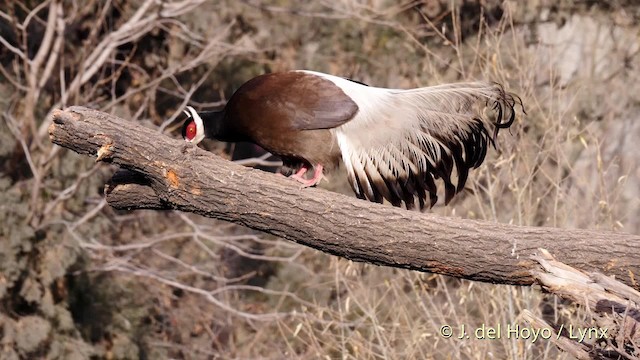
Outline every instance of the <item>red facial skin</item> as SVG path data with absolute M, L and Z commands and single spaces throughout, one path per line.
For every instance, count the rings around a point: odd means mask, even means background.
M 187 125 L 186 134 L 186 139 L 191 140 L 195 137 L 197 132 L 196 125 L 194 121 L 192 121 Z

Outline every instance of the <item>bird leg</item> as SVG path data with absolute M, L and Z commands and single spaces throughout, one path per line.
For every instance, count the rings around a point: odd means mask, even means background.
M 310 169 L 306 166 L 308 165 L 303 165 L 297 172 L 289 177 L 303 184 L 303 187 L 310 187 L 316 185 L 320 182 L 323 177 L 323 166 L 319 164 L 314 167 L 314 176 L 310 179 L 306 179 L 302 176 Z

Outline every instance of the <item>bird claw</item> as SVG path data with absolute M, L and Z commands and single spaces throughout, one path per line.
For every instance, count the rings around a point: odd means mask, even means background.
M 316 185 L 322 180 L 322 176 L 321 175 L 319 179 L 315 179 L 315 175 L 313 179 L 306 179 L 299 176 L 295 176 L 297 175 L 295 174 L 288 177 L 290 178 L 297 181 L 297 182 L 301 183 L 301 188 L 311 187 Z
M 308 168 L 303 166 L 299 171 L 293 174 L 288 177 L 302 184 L 301 188 L 311 187 L 316 185 L 324 178 L 323 171 L 323 165 L 316 165 L 315 168 L 313 177 L 309 179 L 306 179 L 302 176 L 307 172 Z

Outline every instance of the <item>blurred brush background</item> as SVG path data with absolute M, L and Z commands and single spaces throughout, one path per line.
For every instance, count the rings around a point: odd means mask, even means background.
M 0 345 L 0 358 L 103 359 L 317 358 L 321 359 L 540 358 L 569 358 L 546 340 L 503 338 L 491 340 L 444 338 L 437 333 L 441 325 L 477 327 L 520 323 L 519 315 L 525 308 L 553 323 L 588 323 L 589 313 L 535 289 L 475 283 L 446 277 L 350 262 L 231 224 L 171 211 L 114 211 L 103 201 L 102 190 L 115 168 L 50 144 L 47 131 L 51 110 L 79 104 L 109 112 L 178 138 L 182 110 L 187 103 L 200 109 L 217 109 L 243 82 L 261 73 L 293 69 L 310 69 L 347 77 L 375 86 L 407 88 L 478 79 L 495 80 L 522 97 L 527 113 L 499 137 L 499 151 L 490 151 L 484 165 L 470 174 L 468 190 L 448 207 L 438 206 L 431 211 L 444 215 L 524 225 L 617 230 L 640 235 L 640 8 L 635 1 L 354 0 L 317 1 L 203 0 L 162 1 L 148 0 L 17 0 L 0 3 Z M 205 147 L 233 160 L 256 155 L 243 164 L 265 164 L 266 157 L 247 147 L 208 142 Z M 345 181 L 334 175 L 330 189 L 350 194 Z

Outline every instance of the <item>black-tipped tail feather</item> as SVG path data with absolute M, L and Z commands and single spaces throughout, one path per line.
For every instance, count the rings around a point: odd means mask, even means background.
M 409 210 L 416 207 L 416 197 L 420 209 L 433 206 L 438 200 L 436 180 L 441 179 L 443 183 L 445 204 L 449 203 L 455 194 L 463 190 L 470 170 L 481 165 L 485 158 L 490 144 L 495 147 L 499 130 L 508 128 L 514 123 L 516 106 L 523 104 L 517 96 L 505 92 L 500 85 L 487 83 L 468 83 L 390 92 L 388 101 L 380 104 L 406 107 L 391 110 L 379 109 L 379 116 L 392 116 L 391 121 L 400 122 L 407 127 L 398 140 L 387 135 L 388 140 L 380 146 L 356 146 L 365 142 L 360 139 L 349 144 L 349 137 L 354 130 L 344 129 L 339 140 L 350 183 L 358 197 L 381 203 L 385 199 L 395 206 L 405 205 Z M 370 143 L 381 143 L 376 138 Z M 389 123 L 389 119 L 385 119 L 381 124 Z M 353 121 L 365 121 L 356 117 Z

